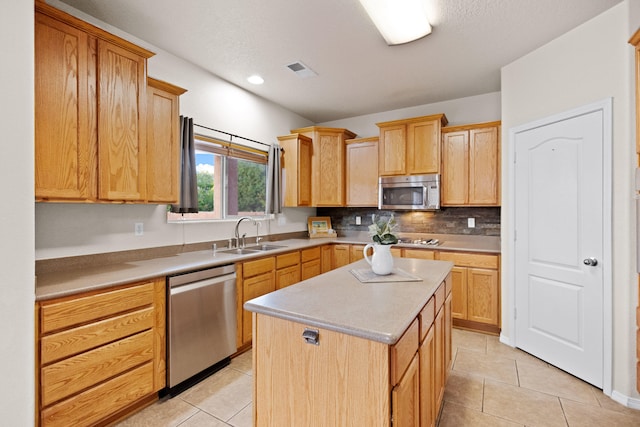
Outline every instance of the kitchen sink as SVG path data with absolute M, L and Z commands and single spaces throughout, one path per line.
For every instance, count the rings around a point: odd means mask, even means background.
M 278 245 L 261 244 L 254 246 L 250 246 L 243 248 L 235 248 L 216 251 L 220 253 L 235 254 L 239 255 L 256 253 L 257 252 L 261 252 L 279 249 L 286 248 L 286 246 Z
M 257 249 L 241 248 L 231 248 L 233 249 L 218 250 L 215 252 L 219 253 L 236 254 L 236 255 L 251 254 L 259 251 Z
M 285 248 L 287 247 L 283 245 L 281 245 L 262 244 L 257 246 L 252 246 L 244 249 L 248 249 L 256 251 L 267 251 Z

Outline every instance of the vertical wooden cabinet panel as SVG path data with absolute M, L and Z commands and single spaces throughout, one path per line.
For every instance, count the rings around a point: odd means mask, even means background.
M 498 271 L 492 270 L 473 268 L 468 269 L 468 319 L 473 321 L 495 325 L 498 325 L 499 307 Z
M 98 40 L 98 102 L 100 107 L 98 111 L 98 154 L 99 198 L 111 200 L 145 200 L 146 194 L 146 59 L 130 51 L 104 40 Z
M 180 178 L 179 173 L 180 146 L 179 97 L 185 90 L 174 85 L 147 77 L 147 142 L 146 146 L 147 174 L 147 200 L 151 202 L 166 203 L 177 203 L 179 199 Z
M 445 367 L 445 325 L 445 311 L 442 305 L 436 316 L 434 323 L 434 367 L 434 394 L 435 408 L 440 408 L 444 394 L 445 378 L 446 378 Z
M 417 353 L 411 361 L 407 370 L 401 380 L 392 390 L 392 408 L 393 426 L 398 427 L 420 427 L 420 386 L 419 363 L 419 357 Z
M 346 265 L 350 263 L 350 245 L 346 244 L 337 244 L 333 246 L 333 269 Z
M 474 205 L 500 205 L 500 169 L 499 171 L 500 160 L 499 127 L 493 127 L 475 129 L 469 130 L 469 204 Z
M 283 149 L 282 162 L 283 185 L 284 199 L 283 205 L 289 207 L 310 206 L 312 202 L 312 142 L 311 138 L 298 134 L 289 135 L 278 137 L 279 143 Z
M 434 427 L 437 418 L 434 388 L 434 375 L 435 365 L 434 356 L 435 352 L 434 329 L 432 325 L 428 331 L 424 340 L 419 349 L 419 354 L 420 362 L 419 367 L 420 373 L 420 427 Z
M 43 14 L 35 13 L 35 20 L 35 179 L 35 192 L 36 200 L 49 199 L 96 199 L 96 182 L 95 161 L 97 154 L 95 119 L 96 110 L 95 91 L 95 51 L 87 33 Z
M 353 139 L 346 140 L 346 206 L 377 206 L 378 202 L 378 137 L 371 138 Z
M 431 174 L 440 172 L 440 120 L 429 120 L 424 122 L 410 123 L 407 126 L 407 174 Z
M 452 132 L 443 134 L 442 153 L 442 177 L 441 200 L 441 205 L 463 205 L 467 203 L 468 197 L 468 177 L 469 173 L 468 164 L 468 132 L 464 131 Z
M 321 270 L 323 274 L 333 269 L 333 245 L 322 245 L 321 248 Z
M 400 125 L 385 126 L 380 128 L 379 153 L 378 159 L 379 163 L 379 175 L 401 175 L 406 173 L 406 166 L 405 162 L 406 156 L 406 126 L 402 124 Z
M 453 297 L 452 308 L 452 315 L 454 318 L 467 319 L 468 295 L 467 286 L 468 282 L 467 277 L 467 268 L 454 266 L 452 270 L 452 293 Z
M 449 377 L 452 366 L 452 350 L 452 327 L 453 323 L 452 314 L 452 294 L 450 291 L 447 295 L 444 305 L 445 315 L 444 323 L 445 321 L 445 328 L 444 333 L 445 337 L 444 352 L 445 372 L 444 381 L 445 385 Z M 451 279 L 450 275 L 447 280 Z

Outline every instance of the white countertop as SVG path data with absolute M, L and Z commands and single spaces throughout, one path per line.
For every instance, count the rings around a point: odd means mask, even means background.
M 88 268 L 67 270 L 38 275 L 36 283 L 36 300 L 43 300 L 70 295 L 81 292 L 107 288 L 113 286 L 130 283 L 233 263 L 253 258 L 268 256 L 330 243 L 366 244 L 372 242 L 365 232 L 344 237 L 311 239 L 291 239 L 265 243 L 273 243 L 284 247 L 279 249 L 243 255 L 229 254 L 219 251 L 214 255 L 212 250 L 185 252 L 174 255 L 144 260 L 95 266 Z M 448 251 L 465 251 L 495 253 L 500 254 L 500 242 L 499 237 L 430 234 L 429 237 L 439 239 L 441 244 L 436 247 L 410 244 L 398 244 L 397 247 L 410 247 Z
M 431 261 L 408 258 L 394 258 L 395 267 L 423 279 L 419 281 L 362 283 L 351 273 L 352 269 L 368 268 L 368 264 L 362 260 L 246 302 L 243 307 L 247 310 L 339 332 L 391 345 L 397 342 L 451 270 L 453 263 L 444 261 Z

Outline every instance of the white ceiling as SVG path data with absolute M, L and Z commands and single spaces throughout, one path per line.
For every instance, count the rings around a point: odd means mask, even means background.
M 69 5 L 197 65 L 234 84 L 283 106 L 316 123 L 493 92 L 500 90 L 500 68 L 617 4 L 622 0 L 427 0 L 434 29 L 431 35 L 406 45 L 387 46 L 357 0 L 61 0 Z M 301 61 L 318 73 L 317 77 L 302 79 L 285 66 L 296 61 Z M 260 86 L 250 85 L 245 79 L 254 72 L 262 75 L 266 82 Z

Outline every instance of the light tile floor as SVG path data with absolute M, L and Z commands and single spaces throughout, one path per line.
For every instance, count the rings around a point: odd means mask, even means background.
M 501 344 L 497 337 L 462 330 L 453 329 L 453 368 L 445 390 L 444 401 L 438 427 L 562 426 L 567 427 L 640 427 L 640 411 L 627 408 L 606 397 L 600 390 L 526 353 Z M 247 352 L 232 360 L 230 365 L 174 398 L 158 402 L 120 423 L 117 427 L 228 427 L 248 427 L 252 425 L 252 381 L 251 352 Z

